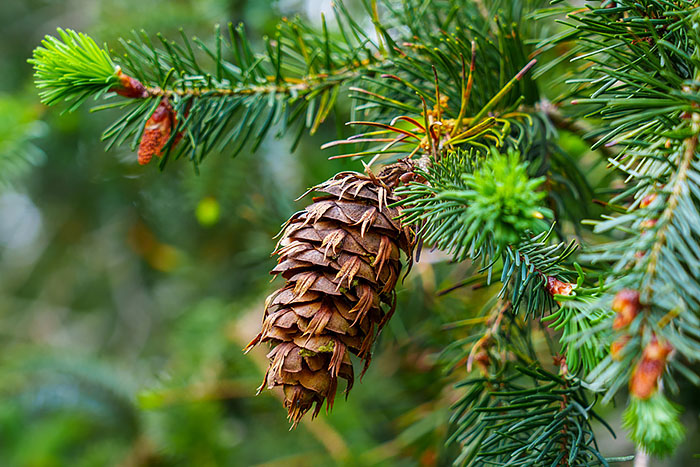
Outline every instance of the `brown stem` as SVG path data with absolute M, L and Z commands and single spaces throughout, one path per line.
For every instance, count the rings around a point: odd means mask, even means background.
M 163 89 L 159 87 L 146 87 L 137 80 L 124 74 L 120 69 L 116 70 L 121 82 L 121 88 L 114 90 L 123 96 L 133 98 L 186 96 L 199 97 L 203 95 L 228 96 L 235 96 L 265 94 L 282 94 L 303 93 L 325 85 L 329 87 L 350 80 L 360 77 L 365 70 L 372 66 L 372 62 L 368 58 L 353 64 L 353 66 L 340 68 L 329 73 L 322 73 L 304 76 L 300 79 L 287 79 L 280 83 L 276 82 L 274 77 L 268 77 L 268 83 L 238 88 L 201 88 L 197 87 L 182 89 Z M 378 61 L 386 60 L 386 55 L 378 52 L 374 57 Z
M 589 130 L 586 125 L 579 121 L 567 118 L 563 115 L 556 106 L 548 102 L 541 104 L 541 108 L 556 128 L 573 133 L 582 139 L 593 144 L 597 143 L 601 139 L 598 137 L 589 137 L 585 135 Z M 602 145 L 597 148 L 607 159 L 615 156 L 618 154 L 612 148 L 605 145 Z
M 635 454 L 634 467 L 650 467 L 650 458 L 648 454 L 641 448 L 637 448 Z
M 691 163 L 695 156 L 698 144 L 698 136 L 694 135 L 685 141 L 685 149 L 682 161 L 679 167 L 674 185 L 673 190 L 667 201 L 666 206 L 659 219 L 660 223 L 660 227 L 657 233 L 655 241 L 650 254 L 644 278 L 646 282 L 645 287 L 647 302 L 653 293 L 652 284 L 657 272 L 657 267 L 662 248 L 666 244 L 667 236 L 667 230 L 673 219 L 677 207 L 679 203 Z

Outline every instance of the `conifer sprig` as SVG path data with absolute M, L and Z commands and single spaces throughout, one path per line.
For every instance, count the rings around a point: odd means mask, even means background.
M 569 382 L 536 366 L 527 367 L 513 364 L 501 374 L 461 383 L 469 390 L 467 400 L 472 401 L 468 411 L 459 411 L 472 421 L 460 420 L 462 426 L 471 429 L 456 432 L 458 440 L 465 444 L 465 449 L 457 462 L 466 465 L 485 465 L 490 464 L 516 466 L 549 465 L 591 466 L 607 466 L 610 462 L 598 451 L 591 423 L 592 419 L 599 417 L 591 410 L 592 403 L 587 399 L 583 390 L 577 382 Z
M 67 110 L 74 111 L 90 96 L 97 98 L 119 84 L 118 68 L 106 50 L 99 47 L 91 37 L 69 29 L 65 30 L 58 28 L 59 37 L 47 36 L 42 42 L 42 46 L 35 48 L 33 58 L 28 61 L 34 65 L 36 85 L 43 104 L 52 105 L 65 101 L 71 103 Z
M 183 35 L 178 42 L 136 31 L 130 39 L 119 40 L 125 53 L 111 56 L 103 49 L 98 53 L 112 65 L 91 71 L 106 82 L 98 89 L 70 73 L 61 73 L 42 84 L 48 94 L 60 88 L 82 97 L 69 109 L 73 110 L 90 95 L 101 96 L 108 91 L 117 91 L 127 77 L 144 92 L 130 93 L 129 100 L 119 100 L 94 109 L 121 108 L 122 116 L 102 135 L 110 147 L 128 142 L 134 150 L 143 138 L 143 127 L 164 99 L 172 109 L 168 117 L 172 128 L 156 152 L 163 154 L 162 166 L 172 157 L 186 156 L 197 164 L 211 151 L 239 152 L 248 141 L 253 150 L 273 128 L 283 135 L 294 131 L 294 145 L 306 129 L 314 132 L 335 107 L 344 90 L 350 90 L 354 103 L 352 121 L 361 113 L 375 121 L 395 117 L 396 106 L 415 115 L 423 114 L 423 103 L 454 120 L 460 111 L 468 115 L 493 111 L 500 115 L 514 111 L 522 101 L 533 106 L 538 93 L 528 74 L 521 72 L 531 62 L 519 28 L 520 10 L 506 10 L 498 1 L 489 9 L 470 7 L 465 12 L 449 7 L 444 14 L 433 15 L 440 2 L 428 9 L 426 3 L 413 0 L 400 7 L 387 0 L 367 2 L 367 11 L 380 37 L 379 41 L 367 34 L 341 3 L 335 4 L 335 30 L 324 20 L 320 31 L 297 18 L 281 21 L 273 38 L 265 38 L 264 52 L 256 51 L 242 27 L 229 25 L 226 34 L 217 28 L 212 43 Z M 45 40 L 61 49 L 74 50 L 74 40 L 62 37 Z M 51 68 L 41 49 L 37 49 L 34 68 Z M 521 135 L 531 130 L 529 124 L 511 118 Z M 456 69 L 454 64 L 464 63 L 472 57 L 470 73 Z M 485 28 L 499 11 L 498 29 Z M 436 75 L 443 78 L 437 93 L 432 90 Z M 409 35 L 406 30 L 407 24 L 417 28 Z M 62 70 L 71 71 L 69 60 Z M 87 36 L 71 33 L 93 43 Z
M 498 465 L 521 466 L 539 465 L 604 466 L 623 459 L 606 458 L 599 452 L 591 424 L 593 420 L 602 420 L 593 410 L 594 401 L 589 400 L 579 380 L 569 373 L 564 359 L 558 359 L 557 374 L 549 370 L 540 362 L 534 349 L 530 325 L 517 319 L 508 300 L 500 300 L 494 306 L 485 325 L 485 334 L 472 344 L 467 359 L 467 366 L 478 371 L 478 375 L 471 375 L 457 385 L 465 389 L 464 395 L 453 407 L 454 411 L 451 421 L 456 427 L 451 439 L 462 446 L 462 451 L 454 465 Z
M 536 191 L 544 179 L 530 179 L 527 174 L 527 164 L 522 164 L 519 155 L 512 150 L 504 156 L 494 150 L 482 159 L 474 152 L 455 152 L 445 154 L 441 161 L 433 163 L 426 171 L 419 172 L 427 183 L 412 183 L 398 190 L 399 195 L 406 197 L 400 202 L 403 206 L 403 222 L 408 225 L 420 225 L 419 235 L 425 242 L 453 254 L 455 260 L 462 261 L 467 258 L 475 259 L 483 256 L 482 260 L 487 264 L 502 253 L 506 246 L 518 244 L 522 236 L 527 232 L 538 234 L 549 229 L 544 217 L 551 217 L 551 211 L 540 205 L 545 193 Z
M 142 142 L 145 124 L 163 101 L 169 109 L 168 118 L 171 127 L 154 152 L 163 155 L 162 166 L 171 157 L 185 156 L 197 163 L 210 152 L 229 148 L 234 155 L 248 143 L 254 150 L 274 126 L 284 133 L 296 125 L 296 142 L 306 128 L 314 132 L 336 106 L 341 87 L 365 74 L 373 75 L 372 69 L 387 59 L 389 52 L 381 51 L 341 5 L 336 6 L 336 19 L 340 37 L 331 38 L 324 19 L 322 31 L 317 31 L 299 19 L 281 20 L 274 38 L 265 39 L 265 53 L 255 53 L 243 26 L 228 25 L 227 38 L 217 26 L 213 45 L 183 35 L 178 43 L 158 35 L 155 42 L 144 32 L 134 34 L 132 39 L 120 41 L 126 54 L 112 57 L 85 34 L 59 30 L 59 38 L 48 36 L 30 61 L 35 66 L 37 85 L 41 88 L 43 101 L 52 105 L 64 100 L 74 101 L 68 110 L 74 110 L 90 96 L 112 98 L 111 90 L 126 98 L 93 109 L 121 108 L 123 114 L 103 135 L 109 146 L 130 141 L 133 150 Z
M 568 33 L 555 40 L 575 38 L 569 57 L 574 63 L 583 61 L 581 77 L 571 81 L 574 96 L 572 114 L 578 117 L 586 115 L 599 119 L 597 129 L 589 135 L 600 139 L 595 145 L 617 146 L 620 153 L 609 162 L 626 177 L 627 185 L 609 204 L 619 206 L 618 212 L 597 223 L 595 233 L 616 234 L 617 240 L 594 247 L 582 259 L 600 268 L 606 285 L 591 306 L 603 310 L 613 310 L 598 326 L 598 334 L 610 344 L 610 352 L 588 376 L 589 388 L 606 393 L 603 400 L 610 400 L 621 388 L 628 386 L 632 396 L 625 415 L 625 423 L 640 448 L 658 455 L 668 455 L 682 439 L 675 408 L 660 416 L 661 407 L 670 405 L 661 391 L 677 389 L 676 375 L 681 375 L 698 385 L 700 379 L 688 366 L 698 359 L 700 348 L 700 305 L 695 294 L 700 293 L 700 273 L 697 268 L 698 228 L 700 193 L 697 139 L 699 134 L 697 87 L 700 44 L 698 8 L 695 2 L 645 2 L 643 9 L 637 1 L 621 0 L 569 13 Z

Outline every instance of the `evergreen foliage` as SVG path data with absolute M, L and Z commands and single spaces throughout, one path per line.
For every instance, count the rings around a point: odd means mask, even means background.
M 634 441 L 645 447 L 652 454 L 658 456 L 668 456 L 684 438 L 684 429 L 678 420 L 680 409 L 670 402 L 661 394 L 657 394 L 646 400 L 632 398 L 623 416 L 623 423 L 625 428 L 631 431 L 630 435 Z
M 36 109 L 28 108 L 22 100 L 16 101 L 5 95 L 0 95 L 0 185 L 6 186 L 14 184 L 23 175 L 27 173 L 32 165 L 37 165 L 44 159 L 45 155 L 41 149 L 36 145 L 36 139 L 46 134 L 46 125 L 40 121 Z
M 527 233 L 538 234 L 549 229 L 544 217 L 551 217 L 551 210 L 539 206 L 546 193 L 536 190 L 545 178 L 529 179 L 527 173 L 527 164 L 520 164 L 519 154 L 512 150 L 504 156 L 493 149 L 483 161 L 476 161 L 474 155 L 460 154 L 447 154 L 443 163 L 430 166 L 427 172 L 422 172 L 425 183 L 413 183 L 397 192 L 404 197 L 403 222 L 408 225 L 417 224 L 424 226 L 420 233 L 422 240 L 454 255 L 454 260 L 461 261 L 467 258 L 478 258 L 485 244 L 496 248 L 487 258 L 498 256 L 507 245 L 518 245 L 522 236 Z M 469 170 L 470 166 L 478 168 Z
M 42 42 L 43 46 L 35 50 L 34 57 L 30 62 L 35 65 L 35 82 L 40 94 L 43 103 L 50 105 L 65 101 L 74 101 L 68 110 L 75 110 L 89 97 L 94 96 L 98 98 L 115 86 L 119 84 L 117 69 L 107 52 L 99 47 L 92 38 L 84 34 L 69 30 L 58 29 L 60 38 L 49 36 Z
M 612 0 L 579 2 L 430 0 L 364 0 L 365 19 L 357 19 L 342 2 L 335 3 L 335 18 L 317 28 L 298 18 L 282 20 L 257 52 L 242 25 L 217 28 L 210 43 L 183 35 L 175 40 L 140 32 L 120 42 L 120 53 L 100 49 L 91 37 L 69 30 L 47 38 L 30 59 L 43 103 L 68 102 L 71 111 L 91 97 L 109 100 L 96 110 L 117 109 L 120 115 L 103 135 L 109 146 L 126 143 L 162 157 L 161 169 L 169 160 L 184 156 L 198 166 L 210 152 L 238 153 L 246 146 L 254 152 L 272 130 L 298 144 L 305 130 L 315 133 L 332 114 L 359 130 L 324 145 L 344 149 L 333 157 L 362 159 L 368 174 L 345 186 L 342 176 L 323 189 L 340 200 L 337 214 L 327 199 L 316 199 L 302 227 L 327 215 L 348 231 L 361 223 L 363 232 L 387 212 L 399 212 L 400 227 L 376 227 L 416 241 L 416 258 L 433 248 L 449 255 L 454 263 L 468 263 L 468 273 L 449 289 L 484 288 L 492 295 L 478 312 L 448 325 L 458 336 L 441 350 L 441 362 L 458 382 L 447 444 L 456 444 L 455 464 L 516 466 L 605 465 L 629 459 L 601 454 L 593 425 L 608 427 L 599 412 L 619 393 L 629 388 L 629 403 L 622 419 L 638 449 L 659 456 L 672 455 L 685 437 L 678 409 L 667 397 L 680 391 L 679 377 L 698 386 L 697 363 L 700 347 L 700 166 L 698 155 L 700 67 L 700 7 L 688 0 Z M 268 316 L 261 336 L 276 343 L 268 376 L 271 382 L 289 387 L 309 355 L 298 350 L 333 326 L 330 316 L 351 315 L 356 309 L 317 312 L 309 325 L 294 306 L 341 296 L 367 311 L 375 301 L 381 317 L 367 319 L 369 341 L 350 348 L 367 362 L 376 320 L 381 329 L 394 312 L 393 275 L 382 289 L 369 272 L 381 254 L 398 262 L 400 246 L 392 257 L 384 247 L 342 261 L 328 250 L 338 229 L 324 238 L 305 239 L 318 257 L 303 260 L 294 243 L 280 245 L 283 258 L 297 261 L 280 268 L 292 298 L 274 313 L 295 318 L 293 324 Z M 295 425 L 314 402 L 333 401 L 341 359 L 351 386 L 352 363 L 319 341 L 316 351 L 333 356 L 321 390 L 295 380 L 285 402 Z M 608 158 L 609 170 L 599 177 L 563 142 L 568 135 Z M 606 211 L 598 222 L 582 219 L 593 211 L 594 184 Z M 357 275 L 380 288 L 360 297 Z M 391 171 L 391 185 L 378 175 L 380 163 Z M 333 329 L 332 335 L 350 339 L 350 329 Z M 297 354 L 293 369 L 287 355 L 292 346 Z M 344 115 L 344 95 L 350 95 L 349 115 Z M 320 270 L 335 266 L 335 279 Z M 380 303 L 391 304 L 386 317 Z M 372 185 L 372 197 L 360 194 Z
M 466 446 L 457 464 L 526 466 L 535 465 L 558 465 L 562 462 L 572 466 L 608 465 L 608 461 L 599 454 L 591 424 L 592 419 L 599 418 L 591 409 L 592 403 L 587 400 L 584 391 L 577 382 L 571 383 L 541 369 L 534 371 L 516 364 L 510 369 L 502 368 L 503 372 L 477 379 L 467 380 L 461 383 L 468 391 L 464 399 L 459 401 L 453 418 L 460 426 L 452 436 Z

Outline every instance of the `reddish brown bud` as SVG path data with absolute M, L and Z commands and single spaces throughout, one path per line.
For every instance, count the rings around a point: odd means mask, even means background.
M 629 325 L 639 313 L 641 306 L 640 301 L 639 292 L 631 289 L 624 289 L 617 293 L 612 304 L 612 310 L 617 313 L 614 320 L 613 325 L 613 330 L 619 330 Z
M 554 277 L 550 276 L 547 279 L 547 284 L 546 286 L 548 291 L 552 295 L 558 294 L 559 295 L 570 295 L 572 291 L 575 284 L 561 281 Z
M 162 150 L 170 137 L 173 129 L 177 122 L 174 112 L 167 98 L 163 98 L 158 106 L 146 123 L 144 129 L 138 151 L 138 160 L 139 164 L 144 165 L 149 163 L 154 155 L 160 157 L 162 156 Z
M 552 296 L 557 295 L 570 295 L 572 291 L 575 284 L 561 281 L 550 275 L 547 279 L 546 289 Z
M 148 92 L 144 85 L 140 81 L 125 74 L 119 69 L 117 73 L 120 80 L 120 86 L 112 89 L 111 90 L 124 97 L 131 98 L 144 98 L 148 97 Z
M 631 336 L 625 335 L 619 338 L 611 344 L 610 350 L 611 358 L 616 361 L 620 361 L 622 358 L 622 352 L 624 348 L 630 340 Z
M 406 184 L 414 180 L 415 176 L 416 175 L 412 172 L 407 172 L 403 174 L 402 174 L 399 178 L 402 183 Z
M 553 356 L 553 364 L 558 367 L 559 367 L 560 371 L 559 372 L 560 375 L 565 376 L 569 374 L 568 366 L 566 356 L 558 354 Z
M 647 230 L 654 227 L 657 223 L 657 219 L 646 219 L 640 223 L 640 229 L 643 230 Z
M 476 364 L 483 375 L 489 375 L 490 358 L 486 350 L 481 350 L 475 354 L 473 360 Z
M 654 202 L 657 197 L 657 193 L 653 193 L 644 197 L 640 203 L 640 207 L 642 208 L 646 208 Z
M 666 342 L 660 343 L 655 336 L 644 350 L 642 358 L 635 368 L 629 383 L 630 393 L 637 398 L 645 400 L 650 398 L 658 389 L 658 381 L 664 372 L 668 356 L 674 348 Z

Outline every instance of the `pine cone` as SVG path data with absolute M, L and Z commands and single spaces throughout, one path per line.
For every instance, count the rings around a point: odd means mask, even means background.
M 295 427 L 305 413 L 315 405 L 312 417 L 316 417 L 325 399 L 328 411 L 332 408 L 339 377 L 346 380 L 348 393 L 354 382 L 354 372 L 350 352 L 364 361 L 363 375 L 369 365 L 372 346 L 378 334 L 395 310 L 395 286 L 401 270 L 400 250 L 410 256 L 412 248 L 412 234 L 408 228 L 402 228 L 397 218 L 400 210 L 387 206 L 397 200 L 392 190 L 412 167 L 405 161 L 384 168 L 378 175 L 343 172 L 310 190 L 328 194 L 314 199 L 305 210 L 297 213 L 286 223 L 276 252 L 279 256 L 278 265 L 270 272 L 286 279 L 285 285 L 267 297 L 262 330 L 245 351 L 262 342 L 269 342 L 273 347 L 268 356 L 270 364 L 260 389 L 282 386 L 289 418 Z

